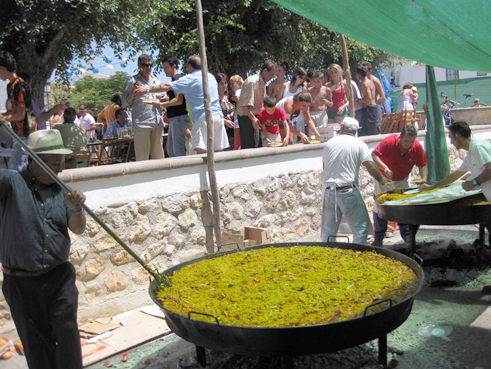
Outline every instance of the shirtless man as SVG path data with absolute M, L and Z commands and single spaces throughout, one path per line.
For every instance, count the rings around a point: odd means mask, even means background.
M 375 84 L 376 92 L 376 104 L 380 105 L 384 104 L 386 99 L 384 91 L 382 85 L 381 81 L 376 77 L 372 75 L 372 65 L 370 62 L 366 61 L 361 64 L 362 66 L 366 67 L 367 71 L 367 77 Z
M 330 88 L 323 86 L 324 80 L 324 74 L 322 71 L 318 71 L 313 74 L 312 82 L 312 86 L 308 90 L 312 97 L 313 102 L 310 106 L 310 112 L 311 118 L 317 128 L 322 127 L 326 127 L 328 123 L 327 106 L 331 107 L 333 105 Z
M 362 103 L 364 107 L 363 110 L 363 120 L 362 124 L 363 128 L 363 132 L 367 135 L 375 135 L 380 133 L 380 129 L 382 117 L 382 112 L 379 105 L 376 104 L 376 89 L 375 85 L 368 77 L 367 68 L 361 64 L 356 70 L 357 77 L 361 84 L 361 94 L 362 98 L 355 101 L 357 103 Z

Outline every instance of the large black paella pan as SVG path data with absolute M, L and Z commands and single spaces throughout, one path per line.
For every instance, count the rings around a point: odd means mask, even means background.
M 184 316 L 168 310 L 156 296 L 159 286 L 159 282 L 155 280 L 150 284 L 149 291 L 151 298 L 164 312 L 168 325 L 172 331 L 184 339 L 199 346 L 229 353 L 247 356 L 262 356 L 305 355 L 330 352 L 358 345 L 377 338 L 385 340 L 387 334 L 401 325 L 407 318 L 411 311 L 413 300 L 422 287 L 424 276 L 422 269 L 415 261 L 399 253 L 389 250 L 355 244 L 341 243 L 317 243 L 284 243 L 269 245 L 261 245 L 239 250 L 233 250 L 206 256 L 179 264 L 165 271 L 162 276 L 171 276 L 186 265 L 199 262 L 204 259 L 211 258 L 220 258 L 227 254 L 268 247 L 272 246 L 278 248 L 296 246 L 320 246 L 362 251 L 373 251 L 400 261 L 413 270 L 418 279 L 417 291 L 403 300 L 394 304 L 386 304 L 387 308 L 378 312 L 371 312 L 369 307 L 363 317 L 325 324 L 289 327 L 251 327 L 235 326 L 220 324 L 218 317 L 212 323 L 195 319 L 197 316 L 194 312 Z

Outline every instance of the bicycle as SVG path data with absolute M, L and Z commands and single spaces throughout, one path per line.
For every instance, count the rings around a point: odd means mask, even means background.
M 467 101 L 468 98 L 473 96 L 473 94 L 463 94 L 464 97 L 465 95 L 465 101 L 462 103 L 448 99 L 448 96 L 443 94 L 443 92 L 442 91 L 439 97 L 444 99 L 444 101 L 440 104 L 441 106 L 442 114 L 445 126 L 447 126 L 451 125 L 454 121 L 453 117 L 451 116 L 450 109 L 457 108 L 461 107 L 466 105 Z

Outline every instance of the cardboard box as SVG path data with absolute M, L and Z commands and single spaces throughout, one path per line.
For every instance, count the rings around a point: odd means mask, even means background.
M 244 227 L 240 234 L 236 234 L 225 232 L 222 233 L 222 241 L 221 250 L 225 251 L 237 248 L 237 247 L 242 248 L 256 245 L 261 244 L 268 243 L 270 239 L 270 235 L 267 229 L 255 227 Z

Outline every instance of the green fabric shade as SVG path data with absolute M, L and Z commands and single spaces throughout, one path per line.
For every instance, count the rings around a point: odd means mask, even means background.
M 276 3 L 294 12 L 323 26 L 369 45 L 405 58 L 429 65 L 456 70 L 467 70 L 491 73 L 491 0 L 450 1 L 446 0 L 347 0 L 339 1 L 311 0 L 272 0 Z
M 448 156 L 448 151 L 443 123 L 434 70 L 432 66 L 426 66 L 426 75 L 427 87 L 426 91 L 427 111 L 427 134 L 425 142 L 425 150 L 428 160 L 428 178 L 427 183 L 432 184 L 438 182 L 450 173 L 450 168 Z

